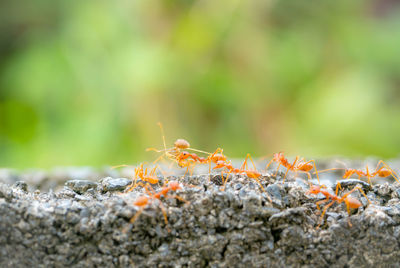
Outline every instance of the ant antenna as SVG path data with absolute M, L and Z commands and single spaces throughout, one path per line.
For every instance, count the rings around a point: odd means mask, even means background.
M 346 164 L 342 161 L 338 160 L 334 160 L 340 164 L 341 164 L 345 167 L 343 168 L 331 168 L 323 170 L 320 170 L 312 173 L 312 174 L 316 174 L 318 172 L 322 173 L 323 172 L 335 170 L 341 170 L 345 169 L 344 170 L 348 169 Z
M 161 122 L 158 122 L 158 124 L 160 128 L 162 136 L 163 143 L 164 147 L 164 150 L 167 151 L 166 146 L 165 136 L 162 124 Z
M 346 170 L 347 168 L 346 162 L 345 164 L 343 161 L 339 160 L 335 160 L 337 163 L 342 164 L 345 168 Z

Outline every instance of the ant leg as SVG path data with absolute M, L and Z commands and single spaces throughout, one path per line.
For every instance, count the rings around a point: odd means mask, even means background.
M 368 180 L 368 183 L 372 186 L 371 180 L 371 176 L 367 176 Z
M 293 170 L 297 161 L 298 161 L 299 157 L 300 156 L 296 156 L 295 160 L 294 160 L 293 164 L 291 164 L 288 168 L 287 166 L 287 170 L 286 172 L 282 183 L 284 183 L 286 178 L 289 171 L 289 170 Z
M 267 171 L 270 165 L 273 161 L 273 160 L 272 158 L 268 164 L 267 164 L 265 168 L 266 170 Z
M 240 166 L 240 170 L 243 170 L 248 169 L 247 161 L 250 155 L 251 154 L 247 154 L 247 155 L 241 167 Z
M 170 196 L 166 197 L 169 199 L 170 198 L 174 198 L 178 200 L 187 204 L 190 204 L 190 202 L 181 197 L 177 195 L 172 195 L 174 196 Z
M 151 176 L 156 175 L 157 168 L 159 168 L 159 165 L 157 165 L 150 171 L 149 175 Z
M 282 183 L 284 183 L 286 178 L 289 171 L 289 169 L 288 167 L 283 180 Z
M 310 173 L 311 172 L 306 172 L 306 173 L 308 177 L 308 183 L 311 188 L 312 182 L 311 184 L 312 177 Z
M 356 188 L 360 191 L 362 195 L 366 198 L 369 204 L 371 204 L 371 202 L 368 198 L 365 193 L 362 189 L 363 188 L 358 187 L 354 187 Z
M 367 176 L 366 177 L 368 178 L 368 182 L 371 186 L 372 185 L 371 182 L 371 177 L 372 177 L 369 171 L 368 166 L 367 164 L 366 166 L 366 174 Z
M 153 164 L 157 164 L 156 163 L 164 158 L 164 155 L 159 156 L 154 162 L 153 160 Z
M 189 166 L 190 172 L 189 170 L 190 176 L 193 176 L 193 172 L 194 172 L 195 165 L 193 165 L 192 167 L 191 165 L 191 169 Z
M 270 196 L 265 190 L 260 181 L 258 178 L 252 178 L 255 179 L 264 193 L 266 193 L 266 195 L 270 203 L 272 203 L 272 200 Z
M 248 153 L 241 167 L 240 166 L 240 170 L 242 170 L 246 169 L 248 156 L 249 155 Z
M 186 175 L 189 170 L 189 165 L 188 163 L 186 170 L 184 174 L 185 177 Z
M 276 177 L 278 172 L 281 165 L 280 161 L 278 165 L 278 166 L 274 175 Z
M 137 219 L 143 211 L 144 210 L 144 206 L 140 207 L 140 208 L 135 215 L 131 218 L 129 222 L 131 223 L 129 224 L 133 224 Z
M 169 232 L 171 231 L 168 226 L 168 222 L 167 213 L 165 208 L 161 201 L 159 202 L 161 210 L 163 214 L 164 219 L 166 226 L 167 231 Z
M 349 227 L 353 227 L 352 226 L 350 219 L 351 214 L 349 213 L 351 213 L 350 210 L 350 205 L 348 200 L 346 199 L 344 199 L 345 205 L 346 203 L 346 207 L 348 214 L 348 223 Z
M 137 187 L 137 177 L 140 170 L 139 168 L 135 168 L 135 172 L 134 179 L 129 187 L 124 191 L 125 193 L 128 192 L 132 191 L 133 189 Z
M 287 171 L 286 172 L 282 183 L 284 183 L 288 173 L 291 168 L 292 170 L 295 165 L 298 159 L 298 156 L 296 156 L 295 160 L 292 165 L 289 166 L 291 167 L 287 167 Z
M 148 183 L 149 184 L 146 184 L 144 188 L 145 188 L 146 193 L 151 197 L 153 197 L 156 193 L 152 186 Z
M 265 190 L 260 181 L 258 178 L 252 178 L 256 180 L 263 192 L 265 192 Z M 271 203 L 273 201 L 268 197 L 270 199 Z
M 305 163 L 305 164 L 312 163 L 313 163 L 314 168 L 315 170 L 314 174 L 316 174 L 319 185 L 320 183 L 320 178 L 319 180 L 318 169 L 317 171 L 315 160 L 310 160 L 306 162 Z
M 253 163 L 252 164 L 255 171 L 257 169 L 255 164 L 250 154 L 248 154 L 248 157 L 251 159 L 249 160 Z M 248 169 L 247 166 L 246 168 Z
M 141 182 L 137 182 L 139 183 L 136 183 L 132 185 L 123 192 L 126 193 L 133 191 L 136 187 L 141 186 L 144 188 L 146 188 L 146 185 L 148 185 Z
M 317 209 L 320 210 L 320 206 L 319 205 L 327 202 L 331 200 L 328 198 L 317 202 L 316 203 Z
M 368 198 L 365 193 L 362 189 L 361 187 L 357 186 L 355 187 L 351 190 L 342 196 L 340 200 L 345 201 L 347 196 L 348 196 L 352 193 L 357 190 L 360 191 L 361 194 L 366 198 L 369 203 L 370 204 L 371 204 L 370 200 Z
M 379 160 L 375 169 L 375 173 L 377 171 L 380 164 L 382 164 L 382 168 L 383 167 L 387 166 L 384 162 L 383 160 Z M 380 167 L 379 171 L 381 169 Z
M 209 174 L 208 179 L 209 184 L 211 180 L 211 161 L 209 161 L 209 172 L 208 176 Z
M 338 195 L 338 191 L 339 189 L 342 190 L 342 188 L 340 182 L 337 182 L 335 193 L 336 197 Z
M 228 172 L 226 177 L 225 180 L 224 179 L 223 175 L 223 171 L 221 171 L 221 174 L 222 178 L 224 181 L 224 182 L 222 191 L 224 191 L 226 186 L 227 181 L 231 172 L 231 171 Z
M 121 165 L 111 166 L 111 169 L 114 169 L 122 167 L 135 167 L 132 165 L 128 165 L 125 164 Z
M 160 166 L 157 165 L 158 168 L 163 177 L 164 181 L 164 184 L 168 184 L 168 180 L 166 174 L 167 172 L 163 170 Z
M 322 213 L 320 217 L 320 221 L 321 223 L 316 227 L 319 228 L 319 227 L 323 222 L 323 218 L 328 208 L 333 205 L 336 201 L 333 201 L 331 202 L 325 206 Z

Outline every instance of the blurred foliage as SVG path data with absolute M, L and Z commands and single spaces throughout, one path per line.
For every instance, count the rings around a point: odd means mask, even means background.
M 248 151 L 256 156 L 270 155 L 277 151 L 308 156 L 343 155 L 353 156 L 376 155 L 383 157 L 397 157 L 400 146 L 400 30 L 400 1 L 323 0 L 314 2 L 303 0 L 238 1 L 186 0 L 99 1 L 70 1 L 40 0 L 34 1 L 4 0 L 0 5 L 0 165 L 18 167 L 49 167 L 55 165 L 95 165 L 131 163 L 153 159 L 154 154 L 145 152 L 146 147 L 162 147 L 160 131 L 156 123 L 160 121 L 164 124 L 167 142 L 171 144 L 178 137 L 189 139 L 193 147 L 211 151 L 221 146 L 230 157 L 244 157 Z

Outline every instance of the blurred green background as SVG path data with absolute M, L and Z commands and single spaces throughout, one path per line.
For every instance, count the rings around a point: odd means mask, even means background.
M 216 0 L 70 1 L 43 0 L 31 1 L 2 0 L 0 8 L 0 166 L 15 167 L 49 167 L 57 165 L 112 165 L 153 160 L 155 155 L 144 150 L 148 147 L 163 147 L 157 121 L 163 122 L 168 144 L 180 137 L 189 140 L 194 148 L 211 151 L 222 146 L 229 157 L 244 157 L 247 152 L 255 156 L 269 156 L 278 151 L 312 157 L 335 155 L 356 156 L 376 155 L 385 158 L 399 156 L 400 142 L 400 1 L 322 0 L 318 1 L 296 0 L 254 1 Z

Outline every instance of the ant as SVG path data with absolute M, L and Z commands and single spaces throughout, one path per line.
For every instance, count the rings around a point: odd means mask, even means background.
M 147 148 L 146 151 L 164 152 L 163 153 L 163 155 L 162 155 L 156 159 L 153 163 L 157 162 L 165 157 L 178 163 L 179 164 L 185 165 L 186 164 L 182 162 L 180 162 L 189 157 L 196 157 L 198 156 L 194 154 L 190 154 L 186 156 L 187 152 L 181 152 L 181 150 L 189 150 L 197 152 L 204 153 L 210 155 L 210 153 L 199 150 L 192 148 L 190 148 L 190 146 L 189 142 L 183 139 L 177 139 L 174 144 L 174 147 L 170 148 L 167 149 L 166 145 L 165 136 L 162 124 L 159 121 L 158 124 L 160 128 L 162 137 L 164 149 L 159 150 L 154 148 Z
M 147 182 L 151 184 L 155 184 L 159 182 L 159 180 L 157 177 L 156 173 L 156 169 L 160 167 L 157 164 L 149 173 L 147 168 L 143 169 L 143 163 L 141 163 L 139 167 L 135 168 L 135 178 L 131 185 L 125 190 L 125 192 L 129 192 L 136 188 L 136 187 L 140 185 L 144 187 L 145 185 L 141 182 L 137 182 L 137 178 L 140 178 L 142 181 Z
M 223 156 L 223 149 L 219 148 L 213 153 L 206 153 L 210 155 L 206 158 L 197 156 L 198 155 L 194 153 L 190 153 L 186 151 L 181 152 L 176 158 L 177 161 L 181 161 L 186 159 L 190 157 L 195 161 L 199 162 L 200 163 L 212 163 L 210 162 L 216 163 L 221 160 L 226 162 L 227 158 L 224 154 Z
M 223 149 L 219 148 L 215 151 L 215 152 L 211 154 L 206 158 L 197 156 L 198 155 L 194 153 L 190 153 L 186 151 L 181 152 L 179 156 L 178 154 L 177 159 L 178 163 L 180 167 L 186 166 L 184 160 L 189 159 L 187 158 L 191 157 L 193 161 L 192 162 L 193 164 L 197 162 L 201 164 L 209 164 L 209 173 L 211 173 L 211 163 L 213 163 L 217 164 L 218 161 L 221 161 L 226 162 L 227 158 L 223 153 Z M 187 160 L 188 161 L 191 159 Z
M 191 148 L 189 142 L 183 139 L 179 139 L 175 141 L 173 148 L 167 149 L 165 139 L 164 131 L 161 122 L 158 123 L 161 131 L 164 148 L 163 150 L 158 150 L 154 148 L 147 148 L 146 151 L 164 152 L 165 153 L 155 160 L 154 163 L 158 162 L 161 158 L 162 160 L 165 155 L 169 159 L 177 162 L 180 167 L 187 167 L 186 174 L 190 167 L 196 164 L 196 162 L 204 164 L 205 163 L 209 163 L 209 172 L 211 172 L 211 162 L 216 163 L 220 160 L 226 161 L 226 157 L 223 153 L 223 149 L 219 148 L 212 154 L 208 152 L 202 151 L 197 149 Z M 208 158 L 200 157 L 195 153 L 190 153 L 186 151 L 181 150 L 190 150 L 196 152 L 207 154 Z M 192 158 L 191 160 L 188 158 Z
M 168 222 L 167 213 L 165 208 L 161 201 L 161 197 L 163 196 L 166 198 L 176 198 L 176 199 L 186 203 L 190 203 L 178 195 L 168 196 L 171 191 L 175 192 L 178 190 L 182 189 L 178 181 L 172 181 L 167 184 L 169 185 L 163 187 L 163 188 L 156 193 L 150 185 L 146 185 L 145 188 L 148 196 L 140 196 L 135 200 L 134 205 L 140 207 L 140 208 L 136 213 L 130 220 L 130 224 L 133 224 L 138 218 L 148 204 L 157 198 L 159 201 L 160 207 L 162 211 L 165 223 L 167 227 L 168 233 L 170 230 L 168 227 Z
M 234 168 L 231 161 L 227 162 L 222 160 L 217 161 L 216 166 L 212 169 L 216 169 L 223 168 L 228 171 L 228 173 L 225 178 L 222 190 L 223 192 L 225 188 L 228 178 L 231 173 L 240 174 L 244 174 L 248 177 L 253 179 L 256 180 L 263 192 L 265 192 L 265 190 L 261 183 L 259 179 L 262 175 L 261 173 L 257 171 L 254 162 L 251 157 L 249 153 L 247 155 L 241 167 L 242 168 Z M 248 169 L 248 167 L 247 163 L 248 159 L 250 159 L 253 165 L 254 169 Z M 272 200 L 268 194 L 267 193 L 267 197 L 272 204 Z M 221 173 L 222 178 L 224 178 L 223 174 L 223 170 Z
M 297 156 L 292 164 L 289 163 L 288 159 L 284 157 L 283 152 L 279 152 L 274 154 L 273 157 L 269 163 L 267 164 L 266 169 L 268 169 L 268 168 L 272 162 L 277 162 L 278 166 L 275 175 L 276 176 L 279 169 L 281 165 L 287 168 L 283 181 L 283 183 L 284 183 L 288 173 L 290 169 L 291 170 L 296 172 L 296 176 L 298 171 L 303 172 L 305 172 L 308 176 L 309 180 L 311 180 L 311 175 L 309 171 L 313 168 L 316 169 L 314 173 L 317 177 L 318 183 L 320 183 L 318 172 L 316 167 L 315 160 L 310 160 L 306 162 L 305 162 L 304 158 L 299 159 L 299 156 Z
M 332 206 L 335 202 L 339 204 L 344 202 L 346 204 L 347 210 L 349 216 L 348 221 L 349 226 L 352 227 L 350 220 L 350 209 L 355 209 L 361 207 L 362 203 L 357 199 L 348 195 L 357 190 L 361 192 L 370 204 L 372 204 L 364 192 L 361 187 L 357 186 L 342 196 L 338 196 L 338 190 L 342 188 L 339 182 L 337 183 L 335 194 L 331 194 L 327 189 L 323 189 L 327 187 L 322 185 L 323 186 L 312 185 L 309 191 L 305 194 L 312 194 L 316 195 L 320 193 L 324 195 L 326 199 L 316 202 L 316 205 L 319 211 L 320 209 L 319 205 L 326 202 L 331 201 L 327 206 L 326 204 L 320 217 L 320 222 L 317 227 L 317 230 L 322 223 L 323 218 L 328 208 Z
M 392 175 L 395 180 L 399 183 L 400 183 L 398 176 L 395 171 L 390 168 L 383 160 L 380 160 L 377 165 L 374 172 L 370 172 L 367 164 L 366 166 L 366 170 L 365 172 L 359 169 L 345 168 L 345 172 L 343 176 L 344 180 L 349 178 L 354 174 L 358 174 L 359 178 L 364 177 L 368 178 L 368 182 L 371 186 L 371 178 L 378 176 L 379 177 L 383 178 Z M 342 169 L 343 168 L 330 168 L 332 169 L 328 169 L 320 171 L 321 172 L 326 172 L 326 171 Z M 343 163 L 339 161 L 341 163 L 346 167 L 347 166 Z

